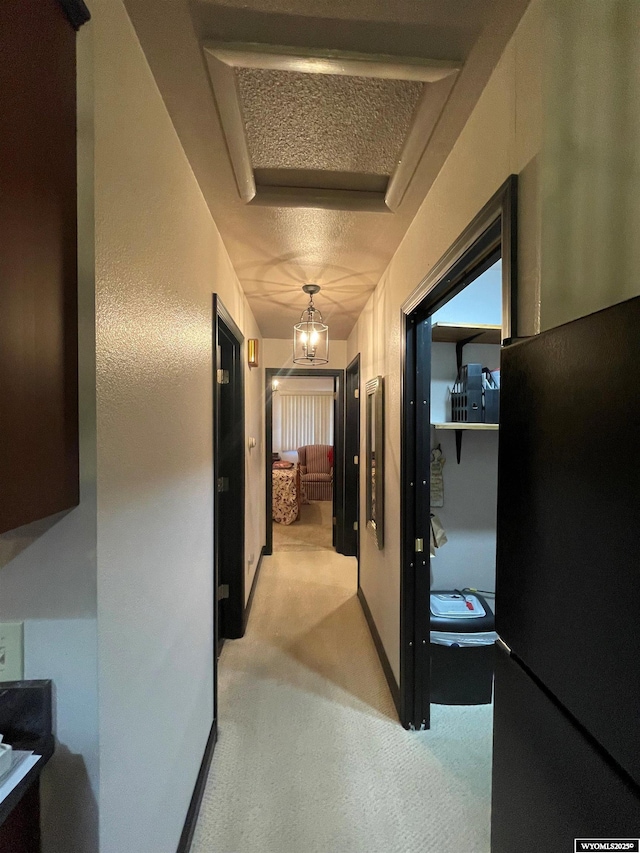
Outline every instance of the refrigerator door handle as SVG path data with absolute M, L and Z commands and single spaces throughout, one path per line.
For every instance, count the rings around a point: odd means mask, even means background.
M 503 639 L 499 637 L 496 641 L 496 646 L 502 651 L 507 653 L 507 655 L 511 656 L 512 652 L 510 647 L 506 644 Z

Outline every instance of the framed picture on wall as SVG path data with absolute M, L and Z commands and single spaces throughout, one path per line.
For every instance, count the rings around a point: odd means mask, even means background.
M 366 518 L 367 528 L 372 532 L 378 548 L 382 550 L 384 543 L 384 413 L 383 376 L 378 376 L 366 383 Z

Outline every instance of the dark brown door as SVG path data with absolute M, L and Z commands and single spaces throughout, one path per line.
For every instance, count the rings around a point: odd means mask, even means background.
M 230 317 L 220 317 L 218 301 L 218 313 L 216 321 L 217 355 L 215 414 L 215 433 L 214 458 L 216 501 L 214 541 L 216 565 L 217 613 L 217 635 L 219 651 L 222 640 L 241 637 L 244 632 L 245 594 L 244 571 L 245 487 L 244 464 L 244 410 L 243 369 L 241 357 L 242 337 Z
M 360 356 L 359 353 L 346 370 L 345 429 L 344 516 L 345 520 L 344 541 L 344 555 L 359 557 L 359 502 L 360 404 Z

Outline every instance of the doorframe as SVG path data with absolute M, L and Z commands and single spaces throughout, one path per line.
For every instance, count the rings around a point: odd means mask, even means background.
M 265 464 L 266 476 L 265 481 L 266 503 L 266 536 L 265 555 L 271 555 L 273 551 L 272 489 L 273 415 L 273 396 L 272 383 L 274 378 L 283 377 L 333 377 L 335 382 L 336 404 L 336 416 L 334 426 L 334 477 L 333 488 L 335 519 L 335 546 L 337 553 L 342 553 L 344 540 L 344 487 L 343 483 L 344 463 L 344 369 L 265 368 Z
M 517 199 L 518 175 L 511 175 L 475 217 L 402 306 L 401 429 L 401 516 L 400 709 L 401 724 L 407 729 L 428 729 L 430 725 L 430 705 L 428 701 L 430 680 L 430 634 L 428 621 L 430 582 L 427 551 L 416 552 L 416 539 L 429 543 L 428 512 L 423 511 L 430 506 L 429 454 L 422 452 L 418 436 L 424 427 L 421 400 L 425 405 L 430 395 L 431 315 L 465 287 L 482 266 L 486 268 L 495 262 L 496 251 L 500 251 L 502 262 L 502 296 L 503 344 L 517 335 Z
M 193 839 L 218 735 L 218 602 L 217 598 L 218 578 L 217 545 L 218 527 L 217 523 L 218 501 L 217 493 L 218 463 L 218 385 L 217 381 L 219 328 L 220 322 L 224 323 L 228 330 L 238 341 L 241 353 L 239 362 L 240 392 L 242 404 L 242 434 L 244 443 L 244 373 L 242 359 L 242 344 L 244 339 L 233 319 L 222 303 L 217 293 L 212 293 L 212 302 L 212 470 L 213 474 L 212 489 L 213 498 L 212 513 L 213 569 L 212 641 L 213 645 L 213 719 L 177 848 L 177 853 L 190 853 Z M 245 486 L 244 463 L 242 469 L 242 493 L 244 502 Z M 244 562 L 244 511 L 242 520 L 243 564 Z
M 355 542 L 355 554 L 350 553 L 346 556 L 355 556 L 357 560 L 357 587 L 360 588 L 360 461 L 361 451 L 360 447 L 361 433 L 361 356 L 359 352 L 346 368 L 345 377 L 344 452 L 344 516 L 345 522 L 344 535 L 345 546 L 344 551 L 351 550 L 346 547 L 346 542 L 349 528 L 348 513 L 348 485 L 350 481 L 350 477 L 355 475 L 355 519 L 357 524 Z M 349 379 L 350 375 L 356 376 L 358 394 L 353 398 L 357 401 L 355 407 L 350 396 Z M 349 414 L 351 406 L 356 415 L 356 421 L 351 435 L 349 429 L 350 424 Z M 352 457 L 358 457 L 358 464 L 354 463 Z
M 213 337 L 214 369 L 212 378 L 214 393 L 213 416 L 213 469 L 214 543 L 214 653 L 216 664 L 214 676 L 217 692 L 217 675 L 218 639 L 219 627 L 217 623 L 218 613 L 218 589 L 220 577 L 219 554 L 219 508 L 220 502 L 217 487 L 220 470 L 219 448 L 220 408 L 220 387 L 217 380 L 217 371 L 220 367 L 219 359 L 220 331 L 221 323 L 230 337 L 235 340 L 234 349 L 234 398 L 235 418 L 241 449 L 242 464 L 239 471 L 240 483 L 240 492 L 238 500 L 242 510 L 238 519 L 241 554 L 237 564 L 238 571 L 229 584 L 228 615 L 232 629 L 229 633 L 229 638 L 241 637 L 244 633 L 245 625 L 244 613 L 245 607 L 245 574 L 244 569 L 246 484 L 245 479 L 244 448 L 245 426 L 244 371 L 243 357 L 244 337 L 239 328 L 217 294 L 213 293 Z

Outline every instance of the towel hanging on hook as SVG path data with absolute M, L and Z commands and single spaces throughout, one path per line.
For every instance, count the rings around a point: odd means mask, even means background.
M 436 550 L 446 544 L 448 540 L 441 522 L 436 514 L 430 513 L 430 557 L 435 557 Z

